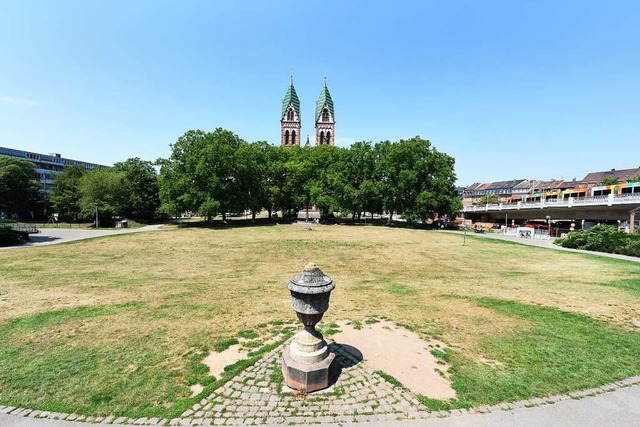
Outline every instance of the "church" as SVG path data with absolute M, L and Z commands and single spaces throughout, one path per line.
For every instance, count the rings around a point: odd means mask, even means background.
M 281 145 L 286 146 L 300 146 L 301 142 L 301 123 L 300 102 L 293 83 L 293 76 L 291 76 L 291 82 L 286 92 L 282 102 L 281 129 Z M 315 116 L 315 146 L 324 145 L 329 145 L 333 146 L 335 141 L 335 126 L 334 105 L 325 79 L 324 85 L 316 103 Z M 306 145 L 310 145 L 308 135 Z

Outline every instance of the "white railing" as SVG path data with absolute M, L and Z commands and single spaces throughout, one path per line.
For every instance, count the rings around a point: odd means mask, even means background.
M 463 207 L 462 212 L 481 212 L 496 211 L 511 210 L 532 209 L 537 208 L 542 209 L 546 207 L 564 207 L 593 206 L 607 206 L 631 204 L 640 204 L 640 194 L 615 195 L 598 196 L 585 198 L 571 198 L 560 200 L 556 199 L 530 202 L 521 202 L 506 204 L 501 203 L 499 204 L 475 205 Z

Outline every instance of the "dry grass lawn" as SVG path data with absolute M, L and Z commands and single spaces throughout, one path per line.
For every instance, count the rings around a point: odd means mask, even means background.
M 464 247 L 461 236 L 437 232 L 357 226 L 318 226 L 307 232 L 300 226 L 267 226 L 250 228 L 220 229 L 189 228 L 96 239 L 67 244 L 0 252 L 0 329 L 0 404 L 74 410 L 78 412 L 142 414 L 168 407 L 190 394 L 186 379 L 189 354 L 210 349 L 219 341 L 275 320 L 293 320 L 286 280 L 313 260 L 337 283 L 325 321 L 361 320 L 370 315 L 383 316 L 424 336 L 438 338 L 452 347 L 458 356 L 459 394 L 476 383 L 464 378 L 465 367 L 476 364 L 499 375 L 501 367 L 520 361 L 500 360 L 492 340 L 499 336 L 511 339 L 544 321 L 544 311 L 518 314 L 495 306 L 494 301 L 514 301 L 517 307 L 549 308 L 576 316 L 565 321 L 614 330 L 622 336 L 640 341 L 634 322 L 640 317 L 640 265 L 469 237 Z M 41 376 L 42 370 L 68 369 L 78 351 L 88 355 L 86 362 L 110 365 L 99 368 L 80 367 L 75 375 L 84 375 L 84 382 L 75 381 L 73 374 Z M 618 375 L 640 372 L 640 358 L 626 354 L 619 356 L 630 361 Z M 94 370 L 114 378 L 109 387 L 93 376 Z M 567 385 L 566 381 L 559 381 L 550 393 Z M 482 401 L 467 392 L 469 403 Z M 588 384 L 588 377 L 569 386 Z

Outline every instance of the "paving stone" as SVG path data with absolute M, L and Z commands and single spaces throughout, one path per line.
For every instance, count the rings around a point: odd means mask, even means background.
M 127 417 L 119 417 L 113 420 L 113 424 L 120 424 L 124 423 L 127 419 Z

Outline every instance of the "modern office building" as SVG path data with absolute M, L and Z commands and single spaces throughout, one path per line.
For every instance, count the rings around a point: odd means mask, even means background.
M 53 176 L 60 173 L 68 166 L 81 165 L 88 171 L 98 167 L 109 167 L 107 166 L 71 159 L 61 157 L 61 155 L 56 153 L 48 154 L 43 154 L 20 150 L 4 147 L 0 147 L 0 155 L 31 161 L 35 164 L 36 170 L 40 176 L 40 180 L 43 192 L 50 192 L 53 187 Z

